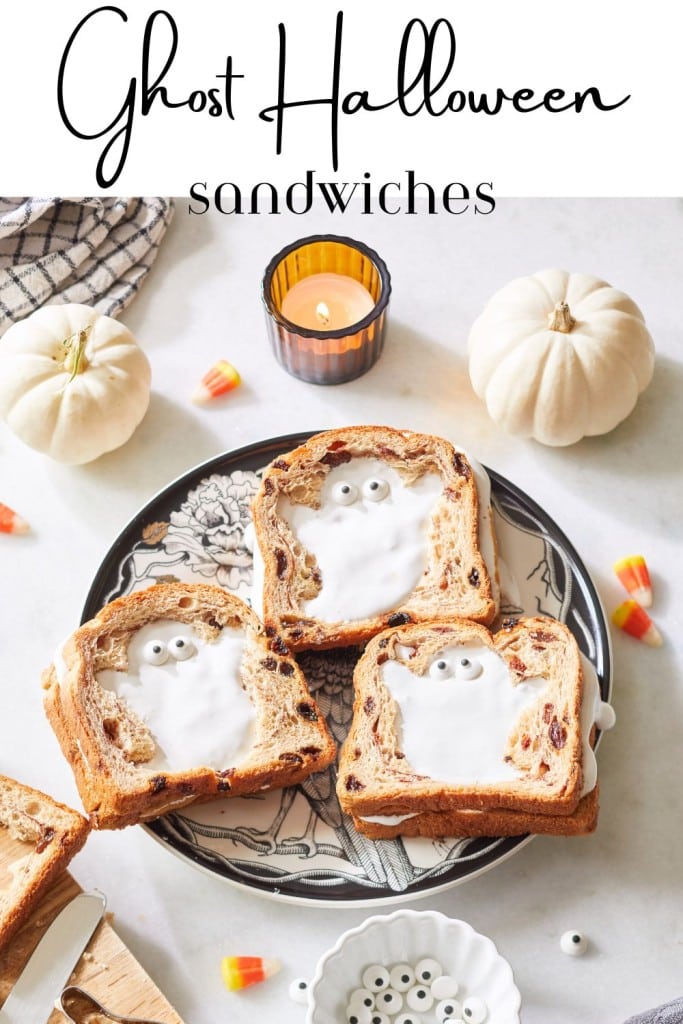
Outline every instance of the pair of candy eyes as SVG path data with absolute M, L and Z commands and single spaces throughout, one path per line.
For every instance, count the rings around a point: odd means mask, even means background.
M 355 484 L 345 481 L 338 481 L 332 489 L 331 496 L 336 503 L 345 506 L 353 504 L 361 494 L 363 498 L 373 502 L 380 502 L 389 495 L 390 489 L 389 484 L 380 478 L 372 478 L 365 481 L 360 489 Z
M 483 666 L 478 660 L 462 657 L 453 663 L 445 659 L 441 658 L 437 659 L 430 665 L 429 672 L 429 676 L 433 679 L 440 680 L 448 678 L 454 675 L 456 678 L 468 680 L 474 679 L 481 675 L 483 671 Z
M 164 664 L 170 656 L 177 661 L 182 661 L 192 656 L 196 650 L 194 642 L 190 637 L 178 636 L 171 639 L 168 643 L 156 640 L 148 642 L 143 649 L 143 657 L 146 662 L 156 666 Z

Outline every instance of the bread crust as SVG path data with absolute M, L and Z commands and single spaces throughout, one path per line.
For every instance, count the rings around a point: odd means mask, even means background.
M 8 868 L 13 877 L 8 886 L 0 885 L 0 950 L 4 949 L 28 917 L 56 877 L 64 871 L 73 857 L 83 846 L 90 830 L 87 820 L 80 814 L 44 793 L 0 774 L 0 828 L 3 833 L 3 848 L 9 841 L 11 858 Z
M 599 807 L 599 786 L 594 789 L 580 800 L 575 811 L 568 815 L 534 814 L 527 812 L 502 809 L 482 810 L 455 809 L 441 812 L 423 812 L 394 825 L 366 821 L 354 816 L 353 823 L 357 831 L 374 840 L 395 838 L 401 836 L 408 838 L 417 836 L 434 838 L 453 837 L 499 837 L 538 834 L 562 836 L 576 836 L 591 834 L 596 829 Z
M 466 457 L 443 438 L 381 426 L 356 426 L 332 430 L 316 435 L 294 450 L 275 459 L 266 470 L 252 509 L 256 537 L 264 563 L 263 618 L 267 625 L 281 633 L 292 650 L 322 649 L 363 644 L 389 625 L 458 616 L 489 624 L 497 613 L 496 591 L 479 548 L 478 528 L 479 506 L 473 470 Z M 353 621 L 326 622 L 306 614 L 305 605 L 324 585 L 312 554 L 303 548 L 278 510 L 279 498 L 316 507 L 324 479 L 333 467 L 363 457 L 383 459 L 409 484 L 427 472 L 438 472 L 443 479 L 443 491 L 434 504 L 429 523 L 427 567 L 418 585 L 400 605 L 375 616 Z
M 294 784 L 333 761 L 337 750 L 320 711 L 309 694 L 304 677 L 279 636 L 266 630 L 245 602 L 218 587 L 205 584 L 166 583 L 115 600 L 74 633 L 60 650 L 63 667 L 59 674 L 54 664 L 44 672 L 45 710 L 62 749 L 73 770 L 79 793 L 94 828 L 118 828 L 150 819 L 199 800 L 248 794 Z M 240 679 L 256 713 L 254 744 L 246 759 L 218 770 L 200 765 L 189 771 L 161 771 L 146 766 L 156 747 L 147 728 L 123 700 L 98 685 L 95 674 L 104 669 L 126 669 L 128 638 L 145 624 L 166 618 L 191 625 L 207 642 L 217 637 L 224 626 L 245 630 L 245 646 Z
M 476 623 L 461 622 L 420 624 L 383 632 L 369 643 L 354 672 L 355 699 L 352 725 L 340 755 L 337 790 L 342 809 L 356 818 L 378 815 L 445 814 L 460 810 L 485 812 L 504 811 L 558 817 L 573 815 L 579 803 L 583 784 L 581 718 L 583 679 L 579 650 L 569 630 L 557 620 L 535 617 L 510 622 L 495 635 Z M 440 650 L 463 643 L 482 645 L 498 653 L 507 664 L 511 686 L 530 678 L 546 678 L 546 689 L 519 714 L 508 736 L 503 758 L 518 772 L 515 779 L 492 783 L 452 784 L 417 774 L 401 749 L 396 703 L 382 680 L 382 667 L 390 658 L 408 665 L 406 650 L 413 650 L 409 668 L 417 676 L 416 685 Z M 452 743 L 458 743 L 457 722 L 452 723 Z M 413 828 L 408 817 L 405 828 Z

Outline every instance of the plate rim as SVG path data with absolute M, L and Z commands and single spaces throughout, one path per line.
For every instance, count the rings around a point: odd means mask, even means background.
M 538 515 L 540 519 L 551 522 L 555 532 L 554 539 L 559 539 L 563 550 L 569 557 L 579 571 L 581 580 L 590 598 L 591 605 L 599 611 L 600 637 L 603 650 L 604 668 L 600 677 L 604 682 L 606 690 L 606 700 L 610 701 L 612 696 L 614 660 L 611 634 L 607 624 L 608 620 L 604 605 L 591 575 L 579 553 L 564 531 L 543 507 L 517 485 L 495 470 L 483 465 L 485 472 L 511 492 L 518 500 Z
M 201 462 L 177 475 L 174 479 L 159 489 L 131 515 L 109 546 L 99 564 L 85 598 L 81 612 L 80 625 L 84 624 L 98 612 L 99 606 L 95 611 L 89 610 L 97 589 L 97 581 L 102 573 L 103 567 L 107 565 L 135 523 L 142 517 L 146 510 L 162 500 L 186 480 L 202 472 L 210 472 L 212 467 L 218 466 L 227 458 L 246 458 L 256 454 L 261 449 L 275 447 L 277 443 L 298 440 L 298 444 L 322 431 L 305 431 L 254 442 L 236 449 L 228 449 Z
M 315 897 L 279 891 L 277 885 L 270 889 L 249 883 L 215 871 L 199 860 L 189 856 L 185 850 L 178 849 L 153 829 L 153 822 L 144 822 L 140 825 L 150 838 L 177 857 L 209 877 L 220 879 L 223 883 L 242 891 L 246 890 L 261 898 L 291 905 L 319 908 L 323 910 L 383 907 L 425 899 L 439 894 L 475 879 L 506 861 L 538 836 L 531 834 L 514 837 L 502 837 L 516 842 L 510 845 L 496 858 L 465 875 L 424 889 L 395 891 L 373 897 L 331 899 L 323 897 Z

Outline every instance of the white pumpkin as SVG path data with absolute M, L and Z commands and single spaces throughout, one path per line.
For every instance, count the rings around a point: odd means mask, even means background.
M 82 465 L 126 442 L 145 415 L 149 402 L 151 372 L 147 358 L 129 330 L 116 320 L 80 303 L 43 306 L 25 319 L 11 326 L 0 340 L 0 414 L 15 433 L 27 444 L 61 462 Z
M 475 392 L 484 400 L 491 418 L 512 435 L 530 436 L 547 445 L 569 445 L 588 435 L 608 433 L 632 411 L 639 395 L 650 382 L 654 367 L 654 345 L 639 308 L 628 296 L 593 276 L 554 269 L 514 280 L 495 294 L 473 325 L 469 337 L 469 372 Z

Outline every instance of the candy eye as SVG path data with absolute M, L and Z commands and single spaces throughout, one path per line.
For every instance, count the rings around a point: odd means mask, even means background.
M 362 492 L 365 499 L 375 502 L 378 502 L 384 499 L 389 493 L 389 484 L 384 480 L 377 478 L 372 478 L 363 482 Z
M 588 944 L 587 940 L 582 933 L 574 931 L 568 931 L 563 934 L 560 941 L 562 951 L 568 955 L 573 956 L 579 956 L 586 952 Z
M 483 1024 L 487 1017 L 487 1007 L 483 1000 L 477 997 L 470 997 L 463 1002 L 462 1007 L 462 1014 L 463 1020 L 472 1024 Z
M 417 985 L 409 989 L 406 995 L 406 1001 L 409 1008 L 415 1011 L 426 1011 L 430 1010 L 433 1004 L 434 1000 L 429 987 L 425 985 Z
M 307 1005 L 309 1000 L 309 985 L 305 978 L 296 978 L 291 983 L 289 987 L 289 996 L 293 1001 L 302 1005 Z
M 431 992 L 435 999 L 446 1001 L 452 1001 L 458 992 L 459 986 L 457 981 L 454 977 L 447 975 L 439 975 L 431 984 Z M 460 1014 L 453 1013 L 449 1015 L 456 1018 Z
M 178 636 L 171 639 L 169 643 L 169 651 L 173 658 L 178 661 L 182 661 L 192 656 L 195 652 L 195 646 L 193 641 L 190 637 L 182 636 Z
M 452 675 L 452 669 L 450 663 L 444 659 L 438 659 L 430 665 L 429 671 L 429 675 L 432 679 L 439 680 L 446 679 Z M 416 970 L 416 977 L 421 980 L 419 973 Z
M 442 1024 L 447 1021 L 462 1018 L 462 1007 L 460 1003 L 452 998 L 447 998 L 438 1003 L 435 1010 L 435 1014 L 438 1022 Z
M 461 679 L 470 680 L 478 677 L 482 673 L 483 668 L 480 662 L 475 659 L 470 659 L 466 657 L 461 657 L 456 665 L 456 676 Z
M 354 484 L 344 481 L 339 481 L 334 486 L 331 493 L 332 500 L 339 504 L 345 506 L 349 505 L 356 501 L 358 497 L 358 489 Z
M 398 964 L 390 971 L 390 984 L 392 989 L 401 993 L 405 992 L 415 984 L 415 974 L 413 968 L 407 964 Z
M 346 1012 L 346 1020 L 347 1024 L 371 1024 L 372 1018 L 371 1010 L 358 1003 L 348 1006 Z
M 360 988 L 353 991 L 349 998 L 349 1005 L 354 1005 L 359 1004 L 370 1010 L 374 1009 L 375 1005 L 375 996 L 368 988 Z
M 364 987 L 374 993 L 380 992 L 384 989 L 388 988 L 390 979 L 389 972 L 383 965 L 372 964 L 363 972 L 362 981 Z
M 441 965 L 435 960 L 431 958 L 425 958 L 417 963 L 415 970 L 416 979 L 424 984 L 431 985 L 435 978 L 439 977 L 443 972 Z M 439 661 L 437 664 L 441 664 Z
M 151 641 L 145 644 L 143 651 L 143 657 L 146 662 L 152 665 L 158 666 L 163 664 L 167 661 L 169 654 L 166 644 L 160 641 Z
M 384 1013 L 391 1015 L 398 1013 L 403 1007 L 403 996 L 396 990 L 389 988 L 378 994 L 376 1007 Z

